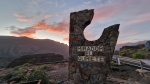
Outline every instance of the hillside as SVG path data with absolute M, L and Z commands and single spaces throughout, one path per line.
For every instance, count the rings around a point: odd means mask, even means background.
M 51 53 L 63 55 L 65 59 L 67 59 L 69 55 L 68 51 L 69 51 L 68 45 L 62 43 L 47 39 L 33 39 L 25 37 L 21 37 L 5 36 L 0 36 L 0 67 L 4 66 L 4 67 L 13 60 L 22 56 L 27 55 L 40 54 Z
M 7 67 L 9 68 L 10 67 L 14 67 L 28 63 L 33 64 L 40 64 L 54 62 L 62 61 L 64 59 L 62 55 L 52 53 L 48 53 L 46 54 L 41 54 L 29 55 L 23 56 L 14 60 L 10 63 L 9 63 Z
M 140 44 L 144 44 L 148 41 L 146 40 L 142 41 L 141 41 L 130 43 L 130 42 L 122 44 L 116 44 L 115 50 L 119 50 L 121 47 L 126 46 L 134 46 Z

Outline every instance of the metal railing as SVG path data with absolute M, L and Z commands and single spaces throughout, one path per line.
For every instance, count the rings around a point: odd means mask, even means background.
M 122 64 L 126 64 L 132 66 L 138 67 L 142 69 L 150 70 L 150 66 L 146 64 L 139 59 L 135 59 L 127 57 L 123 57 L 118 55 L 113 55 L 112 60 L 118 63 L 119 66 L 122 62 Z

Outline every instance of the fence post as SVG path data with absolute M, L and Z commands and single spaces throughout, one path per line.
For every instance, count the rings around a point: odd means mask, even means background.
M 143 70 L 142 60 L 141 62 L 140 60 L 141 70 Z
M 119 57 L 117 57 L 118 66 L 119 65 L 121 65 Z

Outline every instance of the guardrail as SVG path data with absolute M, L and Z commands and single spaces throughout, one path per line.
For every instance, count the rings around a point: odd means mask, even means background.
M 135 59 L 127 57 L 123 57 L 118 55 L 113 55 L 112 60 L 118 63 L 118 65 L 122 64 L 120 63 L 129 65 L 133 66 L 138 67 L 142 69 L 145 69 L 150 70 L 150 66 L 146 64 L 139 59 Z
M 113 55 L 112 60 L 113 61 L 117 62 L 119 64 L 117 65 L 126 64 L 132 66 L 138 67 L 142 69 L 150 70 L 150 66 L 146 64 L 139 59 L 135 59 L 127 57 L 123 57 L 118 55 Z M 50 62 L 40 63 L 36 63 L 35 65 L 49 64 L 62 63 L 68 62 L 68 60 L 63 60 L 61 61 Z

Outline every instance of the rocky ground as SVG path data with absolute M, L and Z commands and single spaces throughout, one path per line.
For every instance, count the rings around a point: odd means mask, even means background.
M 113 62 L 112 67 L 107 79 L 107 83 L 105 84 L 150 84 L 150 80 L 149 79 L 150 77 L 149 72 L 145 71 L 140 73 L 135 70 L 138 68 L 134 67 L 133 67 L 125 65 L 117 65 L 114 63 Z M 42 70 L 46 73 L 50 82 L 50 84 L 71 84 L 71 81 L 67 81 L 68 71 L 68 63 L 59 63 L 55 64 L 48 64 L 44 65 L 44 68 L 43 65 L 32 65 L 28 66 L 28 68 L 24 68 L 25 72 L 28 73 L 28 71 L 32 71 L 31 72 L 40 68 Z M 5 82 L 8 81 L 7 76 L 8 76 L 8 73 L 15 71 L 13 70 L 17 70 L 16 68 L 18 68 L 18 67 L 14 68 L 8 68 L 10 69 L 1 68 L 0 71 L 0 84 L 10 84 Z M 3 79 L 6 78 L 7 80 L 5 80 Z M 16 84 L 18 83 L 13 83 Z M 25 70 L 27 69 L 27 71 Z

